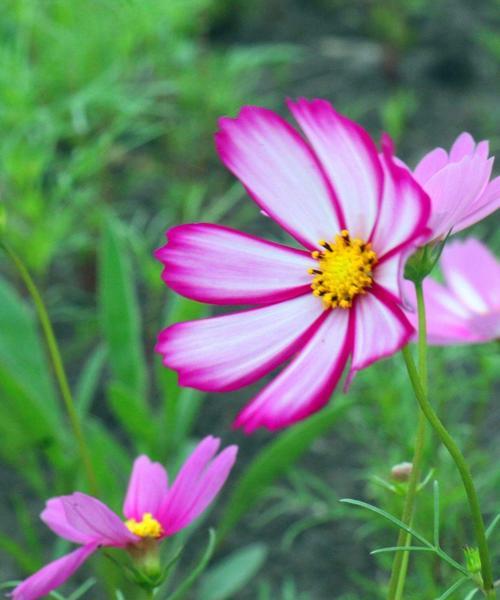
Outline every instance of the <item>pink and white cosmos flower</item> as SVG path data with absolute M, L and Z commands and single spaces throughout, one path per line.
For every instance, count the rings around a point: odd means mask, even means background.
M 298 249 L 260 239 L 222 226 L 201 223 L 175 227 L 167 232 L 168 243 L 155 253 L 164 266 L 163 279 L 172 289 L 189 298 L 218 305 L 245 304 L 258 306 L 238 313 L 176 324 L 160 332 L 157 349 L 163 356 L 164 364 L 179 372 L 179 384 L 213 392 L 230 391 L 252 383 L 286 362 L 286 367 L 261 391 L 239 415 L 234 424 L 248 433 L 261 426 L 274 430 L 297 422 L 325 406 L 340 378 L 347 361 L 351 357 L 350 376 L 379 359 L 393 354 L 407 342 L 414 331 L 401 309 L 399 290 L 401 259 L 427 231 L 430 201 L 408 171 L 394 163 L 390 139 L 384 138 L 382 155 L 362 127 L 336 112 L 327 101 L 301 99 L 287 104 L 304 132 L 306 139 L 274 112 L 259 107 L 245 106 L 236 118 L 221 118 L 215 144 L 223 163 L 237 176 L 258 206 L 306 249 Z
M 41 515 L 45 524 L 60 537 L 80 545 L 78 549 L 50 563 L 18 585 L 12 592 L 13 600 L 34 600 L 47 594 L 64 583 L 98 548 L 103 546 L 124 548 L 132 552 L 147 541 L 154 542 L 176 533 L 187 526 L 207 508 L 224 484 L 234 463 L 237 452 L 237 446 L 229 446 L 215 458 L 221 440 L 208 435 L 196 448 L 184 464 L 172 486 L 168 488 L 167 472 L 160 463 L 153 462 L 146 456 L 140 456 L 134 463 L 123 507 L 124 521 L 107 506 L 95 498 L 79 492 L 50 499 Z
M 429 226 L 432 231 L 431 239 L 443 239 L 449 232 L 456 233 L 482 220 L 500 207 L 500 176 L 490 181 L 494 158 L 488 158 L 489 146 L 487 140 L 476 143 L 470 133 L 464 132 L 457 137 L 448 154 L 443 148 L 436 148 L 424 156 L 414 170 L 413 175 L 430 197 L 431 201 L 431 216 L 429 220 Z
M 430 278 L 424 280 L 423 286 L 426 309 L 428 338 L 431 344 L 438 345 L 485 342 L 500 338 L 500 263 L 487 247 L 475 238 L 447 242 L 441 257 L 441 266 L 445 280 L 444 285 Z M 408 285 L 408 297 L 412 299 L 412 305 L 417 305 L 412 285 Z M 408 312 L 409 319 L 417 326 L 417 314 Z

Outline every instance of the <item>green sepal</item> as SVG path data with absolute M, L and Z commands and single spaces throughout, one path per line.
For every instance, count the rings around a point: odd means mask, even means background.
M 420 285 L 424 279 L 431 273 L 439 260 L 445 245 L 451 232 L 451 230 L 444 239 L 421 247 L 406 261 L 404 272 L 404 278 Z

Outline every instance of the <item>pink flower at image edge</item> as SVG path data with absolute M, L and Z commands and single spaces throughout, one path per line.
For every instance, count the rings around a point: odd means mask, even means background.
M 145 538 L 162 539 L 172 535 L 186 527 L 202 513 L 214 499 L 224 484 L 236 459 L 237 446 L 229 446 L 216 456 L 220 443 L 220 439 L 209 436 L 201 441 L 183 465 L 170 489 L 167 474 L 163 466 L 142 455 L 134 463 L 123 507 L 126 523 L 103 503 L 93 497 L 79 492 L 50 499 L 41 515 L 41 519 L 55 533 L 66 540 L 82 545 L 78 549 L 50 563 L 26 579 L 12 591 L 13 600 L 35 600 L 47 594 L 64 583 L 82 564 L 93 553 L 101 546 L 125 548 L 138 544 Z
M 485 342 L 500 338 L 500 262 L 483 243 L 473 238 L 462 240 L 455 240 L 446 244 L 441 257 L 441 266 L 446 284 L 441 284 L 431 278 L 424 280 L 423 288 L 426 306 L 428 339 L 431 344 L 438 345 Z M 407 294 L 415 308 L 416 300 L 412 285 L 408 284 Z M 408 317 L 416 326 L 417 318 L 415 313 L 407 312 Z
M 163 355 L 164 364 L 178 372 L 180 385 L 216 392 L 230 391 L 253 383 L 289 360 L 284 369 L 242 410 L 235 423 L 248 433 L 261 426 L 274 430 L 297 422 L 325 406 L 351 357 L 350 376 L 379 359 L 391 355 L 407 343 L 414 331 L 400 307 L 401 260 L 428 234 L 429 199 L 409 172 L 394 162 L 392 143 L 384 136 L 381 155 L 363 128 L 335 111 L 327 101 L 301 99 L 287 104 L 305 134 L 305 140 L 289 123 L 268 109 L 246 106 L 236 118 L 221 118 L 215 144 L 223 163 L 238 178 L 257 205 L 305 248 L 298 249 L 274 243 L 225 227 L 200 223 L 175 227 L 167 232 L 168 243 L 155 253 L 164 266 L 163 279 L 172 289 L 188 298 L 217 305 L 237 304 L 257 305 L 248 311 L 175 324 L 160 333 L 156 350 Z
M 500 176 L 490 181 L 494 158 L 488 158 L 489 146 L 487 140 L 476 143 L 470 133 L 464 132 L 454 141 L 449 154 L 442 148 L 436 148 L 424 156 L 414 170 L 413 175 L 430 197 L 431 203 L 431 216 L 429 222 L 432 239 L 443 239 L 450 233 L 457 233 L 490 215 L 500 207 Z

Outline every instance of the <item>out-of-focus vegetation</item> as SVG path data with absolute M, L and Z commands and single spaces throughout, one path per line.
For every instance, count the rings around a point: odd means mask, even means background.
M 340 393 L 326 413 L 276 437 L 263 431 L 248 439 L 227 430 L 248 390 L 217 398 L 177 387 L 175 375 L 161 368 L 153 352 L 155 334 L 165 323 L 203 316 L 207 308 L 168 294 L 151 253 L 172 224 L 198 220 L 218 222 L 271 236 L 276 232 L 217 161 L 212 139 L 218 116 L 235 114 L 242 104 L 257 103 L 281 111 L 284 96 L 326 97 L 377 135 L 387 129 L 396 140 L 402 157 L 412 164 L 430 147 L 449 144 L 464 129 L 491 142 L 493 155 L 500 149 L 498 2 L 432 1 L 257 0 L 253 2 L 221 0 L 4 0 L 0 7 L 0 184 L 3 236 L 28 265 L 43 294 L 58 335 L 78 407 L 90 443 L 102 497 L 118 510 L 132 458 L 144 451 L 174 468 L 202 434 L 214 433 L 241 444 L 239 466 L 216 510 L 224 538 L 214 565 L 192 595 L 200 600 L 257 599 L 382 598 L 390 556 L 369 557 L 372 548 L 394 544 L 397 532 L 382 520 L 337 502 L 342 496 L 365 498 L 399 514 L 401 501 L 375 478 L 387 479 L 391 465 L 411 458 L 416 411 L 399 356 L 359 374 L 346 399 Z M 0 578 L 19 578 L 68 548 L 50 535 L 36 517 L 47 497 L 84 487 L 83 474 L 30 301 L 12 265 L 1 254 L 0 305 L 0 472 L 2 477 L 0 531 Z M 461 442 L 478 477 L 485 513 L 492 518 L 500 473 L 492 456 L 498 455 L 498 410 L 492 401 L 500 364 L 491 346 L 431 350 L 432 396 Z M 451 552 L 472 541 L 460 482 L 446 454 L 429 435 L 427 467 L 441 483 L 442 543 Z M 416 555 L 407 598 L 438 598 L 451 574 L 440 564 Z M 416 526 L 432 536 L 432 484 L 421 492 Z M 499 251 L 498 221 L 494 216 L 473 231 Z M 205 537 L 195 532 L 193 557 Z M 101 560 L 110 587 L 115 576 Z M 105 597 L 104 589 L 92 588 L 91 597 Z M 236 570 L 242 574 L 236 583 L 230 576 Z

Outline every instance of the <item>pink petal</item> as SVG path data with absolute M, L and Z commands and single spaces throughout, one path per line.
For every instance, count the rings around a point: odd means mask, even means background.
M 217 456 L 211 463 L 207 465 L 202 473 L 192 471 L 189 476 L 190 484 L 179 488 L 177 497 L 171 502 L 166 504 L 164 516 L 166 531 L 166 535 L 172 535 L 187 526 L 199 516 L 210 504 L 223 486 L 235 462 L 238 449 L 235 445 L 228 447 Z
M 298 354 L 294 360 L 240 413 L 235 422 L 235 427 L 242 427 L 247 434 L 259 427 L 264 427 L 274 430 L 290 425 L 321 409 L 329 400 L 332 393 L 342 374 L 350 349 L 351 340 L 348 330 L 350 310 L 336 309 L 330 312 L 326 312 L 321 325 L 315 334 Z
M 156 256 L 164 265 L 163 280 L 178 293 L 198 301 L 219 304 L 248 304 L 276 302 L 299 295 L 309 290 L 311 278 L 307 271 L 316 264 L 309 253 L 266 241 L 222 226 L 206 224 L 176 226 L 168 231 L 168 244 L 157 250 Z
M 374 273 L 374 278 L 377 284 L 382 287 L 394 297 L 395 301 L 402 298 L 401 288 L 403 276 L 404 265 L 407 257 L 402 253 L 396 253 L 380 263 L 376 265 Z M 409 251 L 413 253 L 413 248 Z
M 83 563 L 96 549 L 96 544 L 88 544 L 48 564 L 25 580 L 13 590 L 12 594 L 13 600 L 35 600 L 46 595 L 64 583 Z
M 482 338 L 481 341 L 500 340 L 500 308 L 489 314 L 476 315 L 471 318 L 469 322 L 469 327 L 478 337 Z
M 210 391 L 228 391 L 250 384 L 286 360 L 303 345 L 318 318 L 323 314 L 322 301 L 308 293 L 297 298 L 260 308 L 217 317 L 175 324 L 160 333 L 156 350 L 163 355 L 165 365 L 179 372 L 179 384 Z
M 441 265 L 448 286 L 459 301 L 473 313 L 486 313 L 500 308 L 500 263 L 487 247 L 478 240 L 470 238 L 468 239 L 455 241 L 446 245 L 442 254 Z
M 426 182 L 424 188 L 431 199 L 432 206 L 431 217 L 429 224 L 435 238 L 446 236 L 450 230 L 455 231 L 455 226 L 465 218 L 473 208 L 488 183 L 492 167 L 492 158 L 486 161 L 477 155 L 472 157 L 466 156 L 459 162 L 449 164 Z
M 454 232 L 458 232 L 482 220 L 500 208 L 500 177 L 495 177 L 486 187 L 482 194 L 478 196 L 477 200 L 469 205 L 468 210 L 463 212 L 460 218 L 454 225 Z
M 441 345 L 476 342 L 482 339 L 469 325 L 470 313 L 445 286 L 427 277 L 424 281 L 423 286 L 426 310 L 427 332 L 429 342 L 434 345 Z M 406 314 L 415 327 L 418 327 L 417 316 L 415 312 Z M 408 293 L 412 298 L 412 303 L 416 307 L 416 300 L 412 284 Z
M 139 538 L 130 532 L 119 517 L 104 504 L 95 498 L 79 492 L 76 492 L 71 495 L 59 497 L 66 513 L 67 522 L 75 529 L 79 531 L 84 535 L 93 538 L 94 542 L 101 545 L 112 546 L 125 546 L 128 544 L 137 542 Z
M 365 368 L 374 362 L 393 354 L 408 342 L 415 331 L 402 311 L 384 291 L 374 285 L 372 293 L 358 297 L 355 308 L 354 345 L 351 367 L 351 377 L 354 372 Z
M 243 184 L 260 207 L 301 243 L 312 250 L 320 239 L 328 238 L 340 229 L 328 183 L 314 154 L 309 147 L 289 124 L 272 111 L 257 107 L 247 106 L 242 109 L 236 119 L 222 118 L 219 122 L 220 129 L 216 135 L 216 147 L 223 162 Z
M 399 166 L 394 162 L 392 150 L 392 142 L 388 136 L 383 136 L 383 155 L 381 159 L 384 171 L 384 190 L 378 218 L 371 240 L 373 248 L 377 254 L 381 263 L 390 256 L 411 244 L 416 245 L 417 241 L 422 242 L 426 234 L 426 227 L 430 212 L 430 199 L 416 182 L 408 170 Z
M 487 159 L 489 155 L 489 142 L 486 140 L 484 140 L 478 143 L 475 151 L 476 155 L 477 155 L 484 159 Z
M 54 532 L 61 537 L 72 542 L 80 544 L 87 544 L 96 540 L 95 534 L 87 531 L 82 531 L 74 527 L 68 520 L 63 497 L 56 497 L 47 501 L 45 509 L 40 516 L 42 521 Z
M 220 439 L 212 436 L 207 436 L 200 442 L 185 462 L 170 489 L 162 507 L 161 514 L 161 521 L 166 532 L 171 532 L 171 529 L 175 524 L 179 517 L 183 515 L 186 508 L 186 504 L 192 500 L 194 491 L 210 461 L 215 457 L 220 445 Z
M 367 240 L 370 236 L 377 216 L 383 187 L 383 176 L 375 145 L 362 127 L 335 111 L 329 102 L 322 100 L 312 100 L 300 99 L 296 102 L 289 101 L 288 106 L 303 130 L 322 164 L 337 196 L 345 223 L 343 223 L 352 236 Z M 327 239 L 331 238 L 334 231 L 330 231 Z
M 443 148 L 438 147 L 433 150 L 424 156 L 417 165 L 414 170 L 414 176 L 418 183 L 423 184 L 441 169 L 447 165 L 448 161 L 448 155 Z
M 167 494 L 168 480 L 166 471 L 160 463 L 152 462 L 147 456 L 143 455 L 135 460 L 133 467 L 123 508 L 123 513 L 127 519 L 134 519 L 137 521 L 141 521 L 145 513 L 151 513 L 154 518 L 158 514 Z
M 468 132 L 462 132 L 457 138 L 453 144 L 450 153 L 450 162 L 457 162 L 461 160 L 466 156 L 472 155 L 474 153 L 476 146 L 474 139 Z

